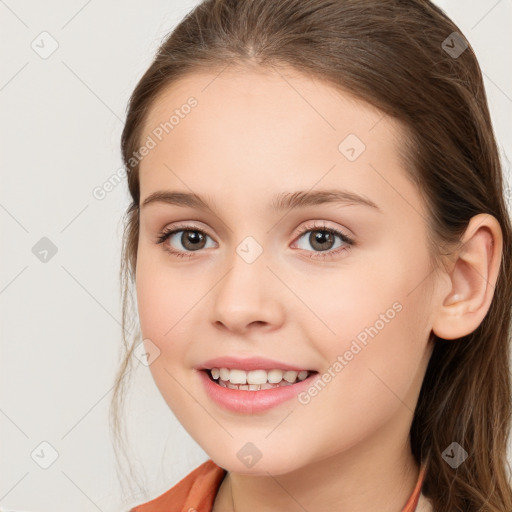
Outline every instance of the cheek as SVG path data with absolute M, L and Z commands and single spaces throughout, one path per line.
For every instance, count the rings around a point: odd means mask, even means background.
M 411 318 L 418 314 L 411 301 L 400 300 L 401 308 L 376 308 L 377 313 L 383 313 L 383 318 L 366 311 L 366 315 L 358 311 L 354 304 L 345 304 L 346 308 L 359 314 L 357 321 L 349 315 L 333 326 L 338 334 L 335 343 L 328 343 L 327 338 L 317 348 L 322 351 L 326 364 L 318 386 L 312 385 L 309 390 L 309 396 L 302 396 L 304 418 L 322 415 L 324 411 L 329 411 L 330 421 L 315 427 L 318 443 L 322 444 L 321 439 L 335 439 L 341 429 L 344 433 L 343 439 L 336 441 L 347 447 L 351 446 L 377 431 L 390 421 L 396 426 L 398 421 L 407 423 L 412 417 L 415 406 L 414 399 L 424 353 L 424 340 L 425 334 Z M 382 304 L 387 305 L 389 297 Z
M 422 239 L 388 236 L 393 242 L 380 244 L 378 249 L 362 253 L 357 262 L 343 270 L 337 275 L 333 274 L 330 289 L 329 299 L 324 301 L 328 315 L 334 325 L 333 330 L 343 337 L 355 337 L 373 325 L 381 332 L 389 331 L 389 327 L 400 325 L 402 333 L 409 323 L 413 325 L 426 316 L 429 290 L 427 278 L 431 272 L 429 257 Z
M 292 280 L 298 296 L 307 298 L 306 303 L 310 312 L 306 316 L 318 340 L 324 340 L 336 349 L 340 348 L 336 340 L 344 341 L 357 337 L 364 342 L 366 328 L 376 324 L 379 331 L 383 330 L 399 315 L 399 311 L 415 297 L 409 296 L 412 269 L 408 269 L 406 263 L 395 259 L 393 265 L 369 257 L 366 262 L 362 259 L 355 263 L 340 267 L 338 271 L 320 273 L 310 279 L 305 280 L 296 275 Z M 303 307 L 298 303 L 298 310 Z
M 364 398 L 371 401 L 381 392 L 390 393 L 385 384 L 398 389 L 406 389 L 411 382 L 425 352 L 430 330 L 429 321 L 428 297 L 429 291 L 426 278 L 429 273 L 429 262 L 426 253 L 414 253 L 411 247 L 408 251 L 390 247 L 388 251 L 381 251 L 388 256 L 380 259 L 373 258 L 368 263 L 340 270 L 338 275 L 333 274 L 325 286 L 316 285 L 300 292 L 307 295 L 309 308 L 318 315 L 321 322 L 314 319 L 317 349 L 323 353 L 325 363 L 337 375 L 344 375 L 337 381 L 346 380 L 347 384 L 341 387 L 342 393 L 349 389 L 357 396 L 366 389 L 373 390 Z M 352 384 L 360 382 L 360 388 L 352 390 Z M 344 359 L 340 368 L 338 356 Z
M 173 272 L 157 265 L 155 260 L 150 259 L 152 255 L 141 254 L 137 261 L 136 284 L 137 301 L 142 340 L 149 340 L 157 346 L 160 352 L 157 358 L 150 364 L 149 369 L 156 385 L 165 401 L 181 422 L 187 419 L 182 417 L 184 408 L 190 399 L 180 383 L 184 383 L 183 361 L 186 356 L 186 346 L 179 340 L 184 340 L 191 329 L 190 320 L 194 315 L 186 315 L 198 298 L 189 296 L 194 295 L 189 286 L 185 286 L 177 272 Z
M 184 317 L 197 300 L 197 290 L 194 294 L 194 287 L 190 285 L 190 279 L 185 277 L 185 272 L 173 272 L 159 261 L 160 256 L 152 254 L 148 251 L 140 251 L 137 262 L 136 281 L 137 304 L 141 328 L 141 333 L 144 338 L 156 339 L 167 342 L 171 340 L 177 328 L 183 322 L 179 320 Z

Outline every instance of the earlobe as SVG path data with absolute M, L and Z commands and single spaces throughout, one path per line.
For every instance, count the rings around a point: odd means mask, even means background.
M 496 218 L 488 214 L 478 214 L 471 219 L 462 238 L 462 244 L 457 253 L 449 274 L 450 289 L 449 293 L 440 296 L 432 327 L 434 334 L 442 339 L 456 339 L 472 333 L 481 323 L 489 310 L 494 294 L 499 271 L 502 254 L 502 230 Z

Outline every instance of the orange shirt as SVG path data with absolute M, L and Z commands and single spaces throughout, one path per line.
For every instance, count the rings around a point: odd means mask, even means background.
M 216 495 L 222 481 L 227 472 L 209 459 L 191 472 L 169 490 L 160 496 L 144 504 L 139 505 L 131 509 L 130 512 L 211 512 Z M 430 504 L 421 493 L 421 489 L 424 477 L 425 467 L 423 466 L 420 471 L 419 477 L 414 490 L 401 512 L 427 512 L 432 510 Z

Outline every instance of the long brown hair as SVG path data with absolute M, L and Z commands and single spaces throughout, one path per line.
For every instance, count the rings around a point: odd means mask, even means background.
M 512 316 L 511 224 L 504 196 L 503 176 L 480 69 L 473 50 L 456 25 L 437 7 L 426 0 L 206 0 L 199 4 L 177 25 L 160 47 L 152 63 L 138 83 L 130 99 L 121 144 L 132 202 L 126 213 L 120 281 L 123 294 L 123 328 L 124 358 L 117 376 L 111 411 L 113 432 L 120 434 L 119 412 L 124 396 L 126 379 L 137 335 L 130 342 L 125 334 L 128 325 L 135 325 L 132 299 L 138 239 L 140 197 L 138 163 L 133 157 L 141 145 L 141 131 L 148 112 L 161 93 L 184 75 L 205 69 L 217 73 L 230 66 L 290 67 L 356 96 L 403 123 L 408 137 L 403 143 L 409 177 L 418 187 L 430 211 L 429 240 L 433 261 L 441 265 L 443 250 L 456 246 L 471 217 L 482 212 L 495 216 L 503 231 L 503 256 L 490 310 L 475 332 L 456 340 L 443 340 L 432 333 L 434 346 L 410 429 L 410 446 L 417 463 L 427 465 L 423 492 L 431 501 L 435 512 L 512 511 L 512 491 L 508 477 L 507 445 L 511 416 L 511 392 L 509 350 Z M 469 456 L 455 471 L 443 458 L 443 453 L 454 441 L 463 447 Z

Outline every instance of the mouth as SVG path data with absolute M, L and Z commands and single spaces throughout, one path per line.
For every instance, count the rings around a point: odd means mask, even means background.
M 301 382 L 318 373 L 318 371 L 312 370 L 299 370 L 301 371 L 274 369 L 268 370 L 260 369 L 245 371 L 240 369 L 218 368 L 215 367 L 210 369 L 206 368 L 201 370 L 208 376 L 209 380 L 221 387 L 237 390 L 254 391 L 258 391 L 267 390 L 280 387 L 292 386 Z

